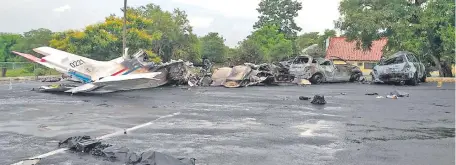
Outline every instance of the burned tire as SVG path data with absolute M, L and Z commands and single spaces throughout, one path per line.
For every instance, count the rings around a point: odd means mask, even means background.
M 352 82 L 356 81 L 360 81 L 360 80 L 362 73 L 356 72 L 358 73 L 353 73 L 353 75 L 351 76 L 349 81 Z
M 421 82 L 425 83 L 426 81 L 426 77 L 428 77 L 424 74 L 422 78 L 420 79 L 420 83 Z
M 413 78 L 408 81 L 408 84 L 414 86 L 416 86 L 419 82 L 419 80 L 416 72 L 415 71 Z
M 323 79 L 323 75 L 319 73 L 314 74 L 312 77 L 311 77 L 309 81 L 313 84 L 319 84 L 321 83 Z

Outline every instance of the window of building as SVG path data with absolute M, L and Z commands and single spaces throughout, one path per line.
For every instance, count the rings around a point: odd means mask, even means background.
M 375 63 L 366 63 L 368 62 L 364 63 L 364 69 L 373 69 L 375 65 Z
M 362 66 L 364 64 L 360 62 L 356 64 L 359 66 Z

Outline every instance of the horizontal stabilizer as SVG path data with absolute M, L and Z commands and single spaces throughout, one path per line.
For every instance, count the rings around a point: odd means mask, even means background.
M 43 61 L 41 61 L 43 60 L 32 55 L 24 53 L 13 51 L 12 51 L 13 53 L 19 55 L 28 59 L 34 62 L 39 62 L 37 63 L 41 62 L 45 62 Z

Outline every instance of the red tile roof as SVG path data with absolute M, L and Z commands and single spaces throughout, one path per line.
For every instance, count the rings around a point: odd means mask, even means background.
M 382 52 L 383 47 L 385 46 L 387 42 L 387 38 L 383 38 L 379 40 L 374 41 L 372 44 L 371 50 L 369 51 L 365 51 L 356 49 L 356 41 L 349 42 L 345 41 L 347 39 L 344 37 L 331 37 L 329 40 L 329 44 L 328 48 L 326 52 L 326 58 L 328 58 L 332 56 L 335 56 L 343 59 L 349 61 L 379 61 L 383 53 Z

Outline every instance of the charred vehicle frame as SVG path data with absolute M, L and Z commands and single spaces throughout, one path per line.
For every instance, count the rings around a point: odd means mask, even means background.
M 394 54 L 388 58 L 380 61 L 378 65 L 374 66 L 372 73 L 371 71 L 372 80 L 375 82 L 389 83 L 392 82 L 403 84 L 417 85 L 420 81 L 425 83 L 426 79 L 425 66 L 413 53 L 405 51 L 399 51 Z
M 295 81 L 302 79 L 307 79 L 314 84 L 318 84 L 324 82 L 348 82 L 359 81 L 362 76 L 362 73 L 359 67 L 350 64 L 344 60 L 340 58 L 336 57 L 330 57 L 330 59 L 316 58 L 306 55 L 300 55 L 295 58 L 290 66 L 290 74 L 294 75 Z M 341 60 L 344 64 L 335 64 L 334 59 Z

